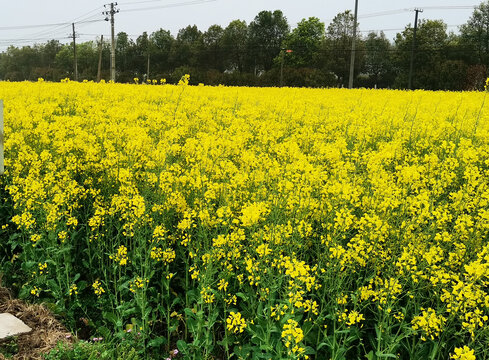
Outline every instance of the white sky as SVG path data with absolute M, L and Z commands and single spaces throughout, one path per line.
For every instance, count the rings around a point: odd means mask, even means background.
M 282 10 L 293 29 L 301 19 L 316 16 L 326 23 L 326 27 L 336 14 L 354 8 L 355 0 L 196 0 L 121 0 L 117 6 L 120 10 L 115 19 L 115 32 L 125 31 L 134 39 L 144 31 L 149 33 L 162 28 L 176 35 L 179 29 L 194 24 L 203 32 L 212 24 L 218 24 L 225 28 L 234 19 L 245 20 L 248 24 L 262 10 Z M 22 0 L 12 1 L 0 0 L 0 52 L 12 44 L 18 46 L 44 42 L 49 39 L 57 39 L 64 43 L 69 42 L 68 36 L 72 33 L 71 25 L 63 25 L 22 29 L 6 29 L 10 27 L 45 24 L 70 23 L 77 20 L 103 20 L 104 0 L 94 0 L 75 1 L 69 0 Z M 414 21 L 414 8 L 425 8 L 419 19 L 443 19 L 449 26 L 449 30 L 457 32 L 458 26 L 465 23 L 472 14 L 473 9 L 429 9 L 429 7 L 445 6 L 467 6 L 478 5 L 482 0 L 359 0 L 359 22 L 361 31 L 383 29 L 389 39 L 393 39 L 395 34 Z M 94 40 L 102 34 L 108 40 L 110 33 L 110 22 L 101 21 L 89 23 L 76 24 L 76 31 L 79 35 L 78 41 Z M 363 15 L 392 10 L 402 10 L 388 15 L 362 18 Z M 129 11 L 130 9 L 153 8 L 149 10 Z M 190 2 L 195 4 L 181 6 L 174 5 Z

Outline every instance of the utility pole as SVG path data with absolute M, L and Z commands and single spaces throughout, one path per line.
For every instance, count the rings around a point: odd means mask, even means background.
M 102 58 L 103 40 L 103 35 L 101 35 L 100 44 L 99 42 L 98 50 L 99 54 L 98 63 L 97 80 L 97 82 L 100 82 L 101 78 L 101 70 Z
M 283 74 L 284 60 L 285 50 L 283 47 L 281 50 L 281 60 L 280 77 L 280 87 L 283 87 Z
M 74 61 L 74 80 L 77 81 L 78 81 L 78 75 L 77 62 L 76 43 L 76 39 L 75 41 L 76 36 L 75 29 L 75 25 L 76 24 L 72 23 L 72 31 L 73 43 Z
M 285 54 L 289 54 L 293 52 L 293 50 L 284 48 L 282 48 L 281 51 L 281 61 L 280 78 L 280 87 L 283 87 L 284 82 L 283 80 L 283 76 L 284 62 Z
M 119 9 L 115 9 L 115 6 L 117 6 L 117 3 L 112 2 L 112 3 L 104 5 L 105 8 L 108 5 L 110 5 L 110 10 L 102 13 L 108 16 L 104 19 L 109 22 L 109 18 L 108 15 L 110 15 L 111 29 L 111 59 L 110 63 L 111 69 L 111 79 L 114 83 L 115 81 L 115 76 L 116 78 L 115 71 L 115 43 L 114 22 L 114 15 L 119 12 Z
M 412 89 L 412 82 L 414 63 L 414 57 L 416 42 L 416 38 L 418 22 L 418 14 L 419 12 L 423 12 L 423 10 L 419 9 L 415 9 L 415 19 L 413 37 L 411 53 L 410 66 L 408 84 L 408 89 Z
M 150 45 L 149 38 L 148 36 L 148 40 L 147 57 L 147 80 L 151 79 L 150 78 Z
M 354 66 L 356 53 L 356 42 L 357 30 L 358 8 L 358 0 L 355 0 L 354 22 L 353 27 L 352 47 L 351 52 L 350 70 L 349 79 L 349 89 L 353 89 Z

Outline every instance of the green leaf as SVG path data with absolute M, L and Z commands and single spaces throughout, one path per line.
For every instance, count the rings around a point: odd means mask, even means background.
M 98 333 L 103 337 L 107 339 L 110 338 L 111 333 L 109 329 L 103 326 L 102 326 L 98 328 Z
M 374 355 L 373 351 L 370 351 L 369 353 L 364 356 L 368 359 L 366 360 L 374 360 Z
M 114 313 L 110 312 L 103 312 L 103 318 L 112 323 L 113 325 L 117 326 L 119 321 L 119 319 Z
M 397 358 L 397 356 L 393 354 L 384 354 L 379 351 L 377 351 L 375 355 L 378 357 L 383 358 Z
M 80 281 L 77 285 L 78 291 L 80 292 L 84 290 L 87 286 L 87 282 L 85 281 Z
M 244 301 L 248 301 L 249 298 L 248 295 L 245 294 L 241 292 L 237 292 L 239 293 L 236 293 L 236 296 L 244 300 Z
M 152 307 L 147 306 L 144 312 L 145 319 L 146 318 L 150 317 L 149 316 L 149 315 L 153 309 L 152 308 Z
M 323 342 L 321 343 L 317 346 L 317 351 L 318 351 L 325 346 L 330 346 L 330 343 Z
M 128 308 L 122 311 L 122 317 L 125 318 L 130 315 L 135 314 L 137 311 L 135 307 L 131 307 L 129 308 Z
M 155 338 L 148 342 L 148 346 L 151 347 L 159 347 L 167 343 L 167 339 L 164 337 L 160 337 L 162 336 Z
M 182 352 L 185 353 L 187 352 L 188 348 L 188 344 L 183 340 L 178 340 L 176 344 L 178 349 Z

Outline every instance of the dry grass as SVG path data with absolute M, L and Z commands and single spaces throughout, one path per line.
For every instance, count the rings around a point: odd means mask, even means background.
M 66 329 L 53 315 L 49 310 L 42 305 L 36 304 L 27 304 L 22 301 L 13 298 L 8 290 L 0 286 L 0 313 L 9 313 L 17 317 L 33 329 L 30 333 L 19 335 L 16 339 L 18 351 L 11 359 L 20 360 L 35 359 L 42 359 L 42 355 L 54 348 L 59 341 L 71 342 L 71 334 Z M 4 355 L 0 354 L 0 360 L 6 359 Z

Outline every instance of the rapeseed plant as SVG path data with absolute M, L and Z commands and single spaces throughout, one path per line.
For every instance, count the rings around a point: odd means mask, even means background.
M 482 93 L 414 92 L 329 89 L 269 89 L 190 86 L 188 74 L 177 85 L 141 86 L 125 84 L 79 83 L 65 79 L 60 83 L 0 83 L 0 95 L 5 105 L 5 175 L 0 182 L 5 201 L 0 215 L 10 221 L 0 228 L 0 254 L 6 259 L 0 267 L 6 281 L 23 297 L 51 302 L 75 331 L 80 318 L 86 319 L 92 336 L 123 339 L 126 324 L 137 330 L 130 339 L 138 350 L 150 357 L 170 353 L 176 343 L 183 358 L 198 359 L 223 357 L 284 359 L 311 358 L 423 358 L 486 359 L 489 334 L 489 113 Z

